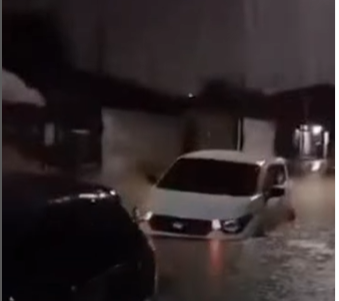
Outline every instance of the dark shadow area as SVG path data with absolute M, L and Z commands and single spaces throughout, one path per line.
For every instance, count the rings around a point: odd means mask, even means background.
M 31 79 L 41 80 L 45 77 L 53 77 L 53 73 L 63 70 L 68 68 L 69 64 L 68 56 L 66 52 L 66 48 L 63 45 L 62 37 L 59 31 L 53 15 L 46 12 L 42 13 L 8 13 L 4 12 L 2 15 L 3 33 L 3 68 L 7 69 L 18 74 L 27 80 Z
M 47 105 L 45 109 L 29 109 L 24 105 L 4 107 L 4 127 L 14 122 L 7 119 L 18 120 L 18 125 L 23 141 L 29 141 L 29 153 L 39 154 L 46 151 L 41 149 L 37 140 L 41 142 L 45 123 L 51 122 L 55 124 L 62 141 L 74 141 L 72 131 L 77 130 L 88 131 L 88 138 L 101 145 L 101 138 L 103 130 L 102 108 L 143 111 L 151 113 L 183 116 L 185 123 L 183 135 L 183 152 L 196 149 L 197 123 L 187 113 L 193 109 L 197 112 L 225 112 L 235 123 L 246 118 L 277 120 L 277 134 L 275 140 L 275 148 L 278 155 L 290 158 L 294 156 L 291 134 L 296 126 L 305 121 L 322 124 L 330 131 L 330 143 L 333 144 L 335 129 L 335 87 L 331 85 L 319 85 L 267 95 L 259 91 L 236 85 L 219 78 L 213 78 L 206 80 L 198 94 L 192 97 L 173 95 L 145 87 L 132 80 L 120 79 L 107 75 L 91 73 L 72 68 L 65 41 L 53 16 L 46 14 L 4 14 L 3 15 L 3 68 L 17 74 L 28 84 L 39 90 L 45 98 Z M 242 127 L 239 138 L 238 126 L 234 126 L 234 131 L 224 134 L 232 136 L 232 149 L 236 149 L 238 142 L 242 145 L 244 140 Z M 94 152 L 101 163 L 101 148 Z M 4 138 L 8 139 L 7 131 Z M 43 159 L 47 156 L 44 152 Z
M 173 95 L 145 87 L 132 80 L 115 78 L 108 75 L 100 75 L 77 70 L 71 67 L 66 41 L 58 29 L 58 25 L 54 17 L 44 12 L 44 14 L 3 14 L 3 68 L 18 74 L 29 84 L 39 89 L 45 97 L 50 111 L 59 111 L 61 107 L 71 111 L 81 107 L 85 112 L 92 111 L 96 107 L 108 107 L 131 110 L 139 110 L 157 113 L 170 114 L 179 114 L 192 107 L 216 107 L 238 115 L 264 119 L 293 119 L 298 121 L 304 118 L 304 106 L 305 98 L 309 105 L 309 116 L 312 120 L 327 124 L 334 132 L 334 85 L 319 85 L 275 94 L 268 96 L 259 91 L 232 84 L 220 78 L 212 78 L 205 81 L 199 94 L 195 97 L 191 98 L 184 96 Z M 332 116 L 329 120 L 328 116 Z

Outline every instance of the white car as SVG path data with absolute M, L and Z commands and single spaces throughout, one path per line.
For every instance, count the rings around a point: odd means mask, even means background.
M 274 199 L 276 204 L 288 204 L 289 194 L 289 184 L 287 168 L 284 160 L 279 158 L 268 159 L 256 158 L 240 152 L 219 150 L 199 151 L 182 156 L 173 164 L 160 180 L 151 190 L 147 211 L 138 216 L 141 227 L 146 234 L 179 237 L 221 238 L 243 238 L 255 235 L 263 231 L 263 217 L 269 200 Z

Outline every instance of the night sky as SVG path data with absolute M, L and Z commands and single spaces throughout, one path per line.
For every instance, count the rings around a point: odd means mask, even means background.
M 334 71 L 335 49 L 334 44 L 335 0 L 272 0 L 268 1 L 258 0 L 142 0 L 63 0 L 55 1 L 51 0 L 11 1 L 7 0 L 3 5 L 27 10 L 42 9 L 51 10 L 58 18 L 62 32 L 66 38 L 73 62 L 76 67 L 92 71 L 103 71 L 121 77 L 135 79 L 145 85 L 170 92 L 185 94 L 197 92 L 205 81 L 212 78 L 221 78 L 253 87 L 271 90 L 294 88 L 317 83 L 334 82 Z

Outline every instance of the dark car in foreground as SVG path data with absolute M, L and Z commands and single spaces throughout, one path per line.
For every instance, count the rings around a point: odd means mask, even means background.
M 122 301 L 147 300 L 153 296 L 156 283 L 156 270 L 153 250 L 148 241 L 121 205 L 119 196 L 113 191 L 105 187 L 53 176 L 20 174 L 3 174 L 3 300 L 28 301 L 77 301 L 88 300 L 102 301 L 111 300 Z

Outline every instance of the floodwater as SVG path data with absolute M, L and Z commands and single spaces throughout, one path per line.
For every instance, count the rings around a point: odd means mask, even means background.
M 258 301 L 331 301 L 335 299 L 335 191 L 334 178 L 321 178 L 317 176 L 293 180 L 292 196 L 293 204 L 297 214 L 297 218 L 294 222 L 286 223 L 277 223 L 265 238 L 258 238 L 235 242 L 169 239 L 158 239 L 154 240 L 157 251 L 157 256 L 159 268 L 159 301 Z M 147 199 L 147 194 L 150 187 L 146 180 L 137 173 L 126 172 L 126 164 L 118 164 L 114 163 L 115 169 L 121 165 L 121 169 L 114 171 L 104 182 L 109 185 L 111 181 L 122 195 L 127 209 L 131 209 L 134 205 L 142 206 Z
M 193 240 L 159 238 L 154 240 L 157 250 L 157 255 L 159 267 L 159 301 L 224 301 L 228 300 L 243 301 L 276 301 L 280 300 L 289 301 L 334 301 L 335 279 L 335 215 L 334 211 L 335 201 L 335 192 L 334 179 L 314 176 L 293 181 L 292 197 L 297 216 L 296 221 L 277 224 L 264 238 L 255 238 L 237 242 Z M 141 191 L 146 192 L 146 188 L 138 190 L 138 195 L 133 197 L 142 201 Z

